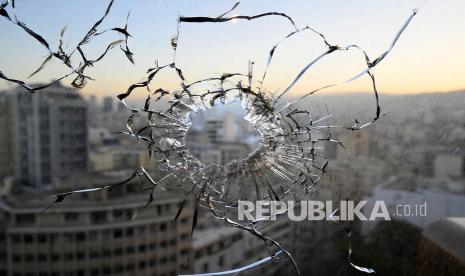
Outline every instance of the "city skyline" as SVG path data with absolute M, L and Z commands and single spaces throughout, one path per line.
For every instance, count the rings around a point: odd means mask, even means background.
M 88 151 L 80 151 L 79 155 L 89 154 L 88 170 L 59 181 L 49 189 L 32 190 L 17 184 L 10 176 L 0 182 L 0 219 L 5 226 L 0 233 L 0 275 L 27 275 L 32 271 L 45 275 L 132 275 L 175 275 L 179 273 L 197 273 L 221 271 L 237 268 L 265 257 L 268 252 L 259 239 L 233 228 L 221 227 L 200 210 L 197 226 L 190 239 L 194 207 L 179 208 L 183 199 L 183 193 L 173 197 L 156 192 L 154 203 L 147 207 L 146 185 L 134 179 L 129 184 L 89 194 L 76 194 L 50 207 L 50 194 L 54 191 L 68 191 L 74 187 L 99 187 L 103 184 L 116 183 L 130 175 L 135 167 L 144 166 L 158 180 L 159 172 L 143 147 L 116 132 L 124 127 L 127 111 L 119 110 L 112 100 L 99 102 L 87 99 Z M 465 92 L 430 95 L 388 97 L 383 107 L 396 113 L 378 122 L 372 127 L 358 132 L 335 130 L 333 138 L 343 142 L 344 148 L 332 143 L 325 151 L 329 159 L 330 178 L 322 182 L 315 197 L 320 200 L 339 200 L 343 198 L 383 199 L 391 206 L 400 202 L 412 204 L 428 196 L 428 211 L 436 210 L 427 217 L 415 217 L 395 218 L 391 223 L 396 227 L 388 232 L 379 229 L 387 225 L 382 222 L 368 223 L 354 222 L 354 237 L 362 235 L 364 240 L 353 240 L 357 247 L 379 248 L 373 237 L 384 235 L 379 241 L 385 240 L 394 246 L 381 254 L 358 257 L 357 263 L 368 264 L 380 274 L 393 274 L 393 270 L 415 271 L 415 262 L 404 262 L 419 255 L 424 257 L 422 271 L 443 269 L 427 265 L 434 258 L 427 256 L 435 251 L 421 247 L 438 244 L 430 229 L 439 225 L 448 237 L 458 240 L 462 232 L 453 232 L 455 228 L 442 218 L 461 215 L 464 195 L 465 159 L 463 148 L 464 127 L 463 122 Z M 337 224 L 305 223 L 292 224 L 283 220 L 265 228 L 267 233 L 291 250 L 304 274 L 330 275 L 347 266 L 345 253 L 346 249 Z M 353 118 L 360 108 L 344 109 L 344 104 L 351 103 L 366 107 L 370 97 L 324 97 L 328 108 L 337 111 L 333 119 L 335 123 L 347 117 Z M 294 275 L 291 267 L 285 261 L 256 268 L 245 275 Z M 317 112 L 318 103 L 312 100 L 308 109 Z M 384 266 L 385 261 L 390 255 L 396 265 Z M 4 125 L 14 121 L 8 116 L 0 117 Z M 412 229 L 411 238 L 405 238 L 404 229 Z M 62 89 L 65 95 L 67 88 L 56 85 L 47 89 Z M 46 90 L 35 95 L 45 97 L 51 94 Z M 370 250 L 354 249 L 356 256 Z M 325 248 L 327 255 L 311 254 Z M 67 103 L 52 101 L 52 108 Z M 172 178 L 166 186 L 176 185 L 177 180 Z M 402 235 L 402 243 L 396 242 L 395 235 Z M 173 219 L 179 211 L 184 209 L 177 221 Z M 27 91 L 12 94 L 31 96 Z M 446 252 L 438 251 L 438 256 L 448 256 Z M 16 145 L 23 134 L 11 142 Z M 2 164 L 8 168 L 8 156 Z M 453 252 L 462 252 L 458 245 Z M 423 243 L 413 240 L 422 237 Z M 451 262 L 439 262 L 449 266 Z M 309 254 L 317 257 L 308 259 Z M 421 219 L 421 227 L 416 224 Z
M 390 55 L 375 71 L 380 92 L 386 94 L 406 94 L 453 91 L 465 88 L 461 66 L 465 60 L 459 51 L 465 46 L 464 21 L 459 12 L 465 8 L 465 2 L 451 1 L 446 4 L 429 0 L 407 29 Z M 127 11 L 131 11 L 128 27 L 133 37 L 128 41 L 135 54 L 136 65 L 132 66 L 119 52 L 111 53 L 111 57 L 96 65 L 91 74 L 97 81 L 92 81 L 82 90 L 83 95 L 114 96 L 142 77 L 146 69 L 152 66 L 157 58 L 162 65 L 170 62 L 172 55 L 170 40 L 176 32 L 177 13 L 184 15 L 202 15 L 213 16 L 222 13 L 233 5 L 234 1 L 215 2 L 209 1 L 197 6 L 193 1 L 160 1 L 129 3 L 116 1 L 112 12 L 105 22 L 105 26 L 124 25 Z M 282 11 L 292 16 L 300 27 L 309 25 L 326 35 L 330 42 L 342 45 L 357 43 L 365 49 L 371 57 L 375 57 L 387 48 L 395 34 L 414 8 L 422 6 L 422 1 L 404 1 L 363 3 L 358 1 L 336 5 L 321 1 L 285 3 L 266 3 L 262 1 L 242 1 L 234 14 L 252 14 L 269 11 Z M 255 62 L 256 76 L 261 75 L 270 47 L 293 29 L 281 17 L 268 20 L 258 20 L 255 25 L 247 21 L 220 24 L 182 25 L 177 59 L 189 81 L 219 73 L 237 71 L 246 73 L 249 58 Z M 55 48 L 61 27 L 67 26 L 65 45 L 72 49 L 75 43 L 105 8 L 106 2 L 92 3 L 92 9 L 85 3 L 77 7 L 57 1 L 42 3 L 18 4 L 15 12 L 18 17 L 46 38 Z M 282 90 L 306 63 L 320 53 L 323 46 L 316 36 L 309 33 L 303 33 L 283 44 L 277 53 L 273 64 L 277 70 L 271 70 L 265 86 L 269 91 Z M 16 26 L 3 19 L 0 23 L 5 43 L 0 46 L 0 50 L 6 54 L 0 70 L 9 76 L 24 79 L 41 63 L 46 53 L 40 46 Z M 347 54 L 343 52 L 329 57 L 303 78 L 290 94 L 296 96 L 324 84 L 344 79 L 363 66 L 363 58 L 356 53 Z M 368 78 L 364 77 L 356 82 L 330 89 L 323 93 L 346 92 L 368 92 L 372 89 Z M 46 69 L 29 80 L 33 82 L 44 82 L 64 72 L 59 63 L 51 63 Z M 170 89 L 178 89 L 178 83 L 174 76 L 167 74 L 161 76 L 156 85 Z M 98 54 L 105 43 L 101 41 L 88 48 L 90 53 Z M 9 88 L 8 83 L 1 81 L 0 89 Z M 142 98 L 146 94 L 138 92 L 134 98 Z M 115 39 L 119 36 L 109 35 L 105 39 Z M 52 13 L 60 7 L 60 14 Z M 221 56 L 208 49 L 216 49 Z M 235 53 L 229 56 L 224 53 Z

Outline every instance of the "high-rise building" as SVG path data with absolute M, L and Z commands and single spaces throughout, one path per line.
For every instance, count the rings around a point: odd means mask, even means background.
M 0 203 L 0 275 L 10 276 L 23 275 L 72 275 L 76 276 L 93 275 L 141 275 L 170 276 L 190 271 L 190 264 L 186 264 L 191 252 L 191 232 L 193 212 L 187 202 L 178 220 L 173 220 L 185 196 L 168 193 L 157 194 L 154 202 L 146 208 L 147 194 L 136 180 L 125 185 L 88 194 L 73 195 L 42 214 L 41 210 L 48 204 L 45 199 L 50 199 L 49 195 L 39 191 L 10 196 Z M 86 179 L 81 179 L 92 187 L 113 183 L 119 179 L 92 175 Z
M 238 133 L 236 120 L 233 114 L 227 112 L 224 116 L 219 116 L 215 114 L 208 116 L 205 122 L 205 130 L 208 135 L 208 142 L 214 144 L 224 142 L 232 142 L 237 140 L 237 133 Z
M 11 176 L 15 174 L 15 143 L 14 122 L 12 119 L 13 112 L 12 109 L 12 102 L 6 95 L 6 93 L 0 93 L 0 124 L 2 127 L 2 131 L 0 131 L 0 183 L 5 177 Z
M 1 107 L 0 116 L 0 122 L 4 123 L 0 137 L 0 146 L 2 153 L 0 157 L 0 177 L 3 178 L 10 175 L 15 175 L 16 179 L 25 184 L 37 187 L 43 186 L 74 173 L 87 170 L 87 116 L 86 103 L 74 89 L 55 84 L 39 92 L 32 94 L 19 88 L 2 94 L 0 102 Z
M 98 101 L 96 96 L 95 95 L 91 95 L 87 98 L 88 108 L 88 118 L 91 118 L 96 113 L 100 111 L 101 109 L 99 105 L 98 106 Z
M 103 100 L 103 111 L 106 112 L 113 112 L 113 98 L 111 97 L 104 97 Z
M 150 168 L 152 164 L 151 164 L 148 152 L 143 148 L 132 146 L 99 146 L 94 150 L 89 153 L 89 170 L 94 172 L 103 171 L 121 170 L 129 168 L 136 168 L 142 166 L 145 168 Z
M 204 119 L 202 116 L 200 124 L 197 120 L 193 121 L 198 125 L 195 125 L 189 130 L 186 142 L 187 147 L 192 154 L 204 163 L 226 164 L 232 161 L 246 158 L 257 145 L 252 145 L 255 143 L 248 143 L 255 137 L 255 133 L 251 132 L 246 133 L 242 131 L 243 129 L 237 122 L 237 118 L 231 112 L 226 112 L 224 115 L 210 114 Z

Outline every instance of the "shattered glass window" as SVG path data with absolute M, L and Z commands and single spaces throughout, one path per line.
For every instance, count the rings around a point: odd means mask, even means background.
M 53 1 L 41 3 L 3 0 L 0 5 L 2 44 L 0 117 L 2 123 L 0 168 L 1 184 L 0 274 L 145 275 L 255 275 L 352 275 L 356 274 L 459 275 L 465 273 L 463 244 L 465 199 L 465 98 L 463 90 L 460 47 L 465 45 L 460 1 L 448 4 L 419 2 L 332 4 L 319 1 L 275 2 L 183 1 L 84 1 L 78 5 Z M 417 94 L 432 87 L 445 93 Z M 437 9 L 451 16 L 438 18 Z

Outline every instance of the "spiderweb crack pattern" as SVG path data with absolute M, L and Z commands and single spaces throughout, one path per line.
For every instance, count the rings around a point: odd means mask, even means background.
M 153 161 L 161 169 L 163 176 L 151 176 L 142 166 L 125 180 L 115 184 L 57 194 L 54 202 L 43 211 L 73 194 L 91 192 L 123 185 L 135 178 L 143 179 L 151 184 L 145 208 L 152 203 L 157 189 L 182 191 L 186 197 L 175 218 L 179 217 L 187 199 L 192 198 L 195 203 L 192 233 L 196 227 L 199 209 L 206 209 L 217 219 L 229 225 L 246 231 L 263 241 L 270 251 L 270 257 L 242 268 L 244 270 L 275 260 L 289 259 L 298 274 L 298 267 L 292 256 L 280 243 L 262 231 L 270 221 L 266 218 L 238 222 L 235 211 L 239 200 L 264 201 L 294 200 L 300 202 L 315 190 L 328 168 L 328 160 L 324 154 L 324 149 L 330 142 L 345 147 L 342 143 L 332 138 L 330 129 L 339 128 L 356 131 L 369 126 L 385 115 L 381 111 L 373 68 L 380 64 L 393 48 L 404 31 L 419 10 L 414 10 L 397 33 L 386 51 L 372 60 L 362 48 L 356 45 L 341 46 L 330 43 L 323 34 L 308 26 L 299 28 L 291 17 L 282 12 L 270 12 L 253 15 L 227 16 L 239 6 L 239 1 L 229 10 L 216 17 L 179 16 L 177 33 L 171 40 L 174 57 L 172 62 L 164 65 L 157 64 L 147 70 L 145 80 L 130 85 L 127 90 L 116 97 L 132 111 L 127 121 L 127 131 L 121 132 L 145 144 Z M 188 82 L 175 59 L 179 42 L 181 24 L 223 23 L 234 20 L 262 20 L 268 17 L 281 17 L 291 25 L 292 31 L 271 47 L 263 75 L 256 80 L 253 61 L 249 61 L 247 72 L 225 73 L 217 72 L 219 76 Z M 210 110 L 219 103 L 226 104 L 238 101 L 246 112 L 245 119 L 250 122 L 262 138 L 261 147 L 244 159 L 222 165 L 202 163 L 187 150 L 184 139 L 191 124 L 189 114 L 201 110 Z M 31 76 L 42 70 L 53 57 L 61 61 L 72 71 L 56 80 L 72 76 L 76 77 L 70 84 L 81 89 L 91 77 L 85 75 L 85 69 L 99 63 L 112 48 L 119 46 L 130 62 L 134 63 L 133 54 L 128 47 L 128 18 L 124 27 L 98 31 L 99 26 L 109 13 L 113 4 L 111 0 L 104 14 L 89 30 L 73 51 L 66 53 L 63 49 L 64 28 L 61 33 L 58 50 L 53 51 L 47 41 L 7 11 L 8 1 L 1 3 L 0 13 L 5 19 L 18 26 L 49 50 L 49 55 Z M 371 120 L 363 122 L 356 119 L 352 126 L 328 125 L 327 120 L 330 115 L 313 117 L 310 112 L 296 106 L 305 98 L 330 87 L 356 80 L 367 74 L 370 78 L 376 103 L 374 115 Z M 263 88 L 267 73 L 282 42 L 291 39 L 300 32 L 313 32 L 327 49 L 304 66 L 287 87 L 276 96 Z M 357 72 L 350 78 L 338 83 L 331 83 L 306 93 L 291 102 L 286 101 L 288 93 L 311 68 L 327 56 L 340 51 L 344 52 L 359 51 L 365 56 L 366 67 L 361 72 Z M 88 58 L 83 48 L 94 37 L 109 31 L 123 34 L 124 39 L 111 42 L 100 56 L 94 59 Z M 153 90 L 149 87 L 157 78 L 160 72 L 173 70 L 179 79 L 180 87 L 172 92 L 161 88 Z M 131 107 L 125 100 L 138 89 L 146 89 L 147 95 L 144 106 L 140 108 Z M 23 81 L 9 78 L 0 72 L 0 78 L 17 84 L 32 92 L 43 89 L 57 81 L 38 87 L 31 87 Z M 373 274 L 374 270 L 356 265 L 351 262 L 352 247 L 348 248 L 348 261 L 355 270 Z M 136 129 L 134 119 L 138 116 L 145 117 L 145 126 Z M 71 58 L 76 51 L 80 54 L 79 66 L 72 65 Z M 152 107 L 161 102 L 168 102 L 168 108 L 164 110 Z M 234 270 L 218 274 L 238 273 Z M 350 228 L 347 235 L 350 241 Z

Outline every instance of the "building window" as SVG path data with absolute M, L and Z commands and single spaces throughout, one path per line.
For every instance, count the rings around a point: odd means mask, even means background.
M 14 263 L 18 263 L 21 262 L 21 255 L 16 254 L 14 255 L 13 256 L 13 261 Z
M 221 255 L 218 260 L 218 265 L 221 267 L 225 266 L 224 265 L 224 257 L 225 256 Z
M 181 250 L 181 255 L 184 256 L 188 255 L 189 254 L 189 250 L 184 248 L 184 249 Z M 200 252 L 200 256 L 201 258 L 201 254 Z
M 39 243 L 46 243 L 47 241 L 47 236 L 44 234 L 40 234 L 39 233 L 38 238 Z
M 12 237 L 13 243 L 21 243 L 22 239 L 21 240 L 21 235 L 17 234 L 13 234 Z
M 138 233 L 140 234 L 144 234 L 145 232 L 145 226 L 139 226 L 138 229 Z
M 71 253 L 66 253 L 64 257 L 65 261 L 70 261 L 74 259 L 74 255 Z
M 77 213 L 65 213 L 65 221 L 68 222 L 74 222 L 78 220 L 79 216 L 79 214 Z
M 126 267 L 126 271 L 133 271 L 134 269 L 134 265 L 132 264 L 128 264 Z
M 110 257 L 111 255 L 111 251 L 109 249 L 105 249 L 103 252 L 103 256 L 106 257 Z
M 90 257 L 91 259 L 95 259 L 99 257 L 99 252 L 97 251 L 91 251 L 90 253 Z
M 20 214 L 16 215 L 16 224 L 21 225 L 30 225 L 35 223 L 35 216 L 32 214 Z
M 34 237 L 32 235 L 28 234 L 26 234 L 24 238 L 26 244 L 27 243 L 33 243 L 34 241 Z
M 67 241 L 74 241 L 75 239 L 75 237 L 73 233 L 65 233 L 64 236 Z
M 86 237 L 85 233 L 83 232 L 78 232 L 76 235 L 76 240 L 79 241 L 84 241 Z
M 128 246 L 126 249 L 126 253 L 129 254 L 133 254 L 134 252 L 135 251 L 133 246 Z
M 123 271 L 123 266 L 121 265 L 117 265 L 115 268 L 115 272 L 118 273 L 122 273 Z
M 123 211 L 121 210 L 114 210 L 113 212 L 113 216 L 115 219 L 119 219 L 122 218 L 123 214 Z
M 139 269 L 145 269 L 146 265 L 146 262 L 144 261 L 140 261 L 139 264 Z
M 33 262 L 34 260 L 34 256 L 31 254 L 26 254 L 25 256 L 26 262 Z
M 82 252 L 78 252 L 77 255 L 77 259 L 79 260 L 83 260 L 85 257 L 85 253 L 81 251 Z
M 116 229 L 113 231 L 114 237 L 115 238 L 121 238 L 122 236 L 122 230 L 120 229 Z
M 102 211 L 98 211 L 96 212 L 92 212 L 91 215 L 91 223 L 94 224 L 98 224 L 105 223 L 106 221 L 106 212 Z

